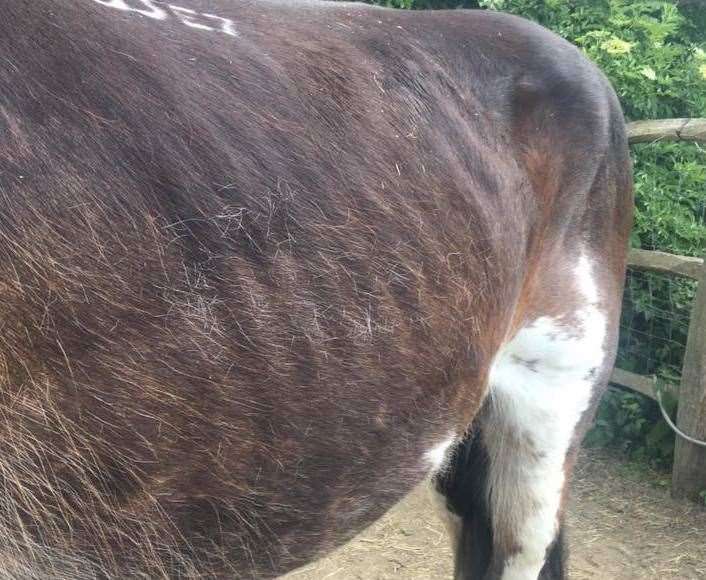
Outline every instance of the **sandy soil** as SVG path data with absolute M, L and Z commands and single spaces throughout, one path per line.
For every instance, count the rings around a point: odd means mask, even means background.
M 569 517 L 571 552 L 570 576 L 573 580 L 654 579 L 706 579 L 706 509 L 692 503 L 672 500 L 669 496 L 666 481 L 658 475 L 638 472 L 629 464 L 603 451 L 591 451 L 582 453 L 575 475 Z M 426 489 L 418 488 L 377 523 L 325 559 L 291 573 L 281 580 L 323 580 L 330 579 L 373 580 L 420 580 L 451 578 L 452 560 L 444 524 L 437 514 Z

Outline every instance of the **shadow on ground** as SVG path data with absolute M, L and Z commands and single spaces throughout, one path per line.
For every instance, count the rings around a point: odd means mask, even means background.
M 665 580 L 706 580 L 706 509 L 692 503 L 672 500 L 664 483 L 657 477 L 637 472 L 622 460 L 605 451 L 583 451 L 574 476 L 569 517 L 571 552 L 570 577 L 574 580 L 654 579 Z M 360 580 L 420 580 L 451 578 L 452 562 L 444 524 L 436 513 L 426 489 L 418 488 L 379 521 L 352 541 L 323 560 L 290 573 L 280 580 L 325 580 L 329 579 Z

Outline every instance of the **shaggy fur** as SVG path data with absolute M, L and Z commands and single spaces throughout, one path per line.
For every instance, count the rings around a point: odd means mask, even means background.
M 616 99 L 603 77 L 568 44 L 522 19 L 491 13 L 408 13 L 349 4 L 183 0 L 179 6 L 232 21 L 234 34 L 225 34 L 209 19 L 214 31 L 187 25 L 166 3 L 126 0 L 132 8 L 153 4 L 170 15 L 164 20 L 90 0 L 14 0 L 3 2 L 0 37 L 0 577 L 25 579 L 273 577 L 342 543 L 383 513 L 425 475 L 424 451 L 470 425 L 485 396 L 487 373 L 500 344 L 540 305 L 571 299 L 542 287 L 546 269 L 561 271 L 579 241 L 602 258 L 601 284 L 617 310 L 632 203 L 623 122 Z

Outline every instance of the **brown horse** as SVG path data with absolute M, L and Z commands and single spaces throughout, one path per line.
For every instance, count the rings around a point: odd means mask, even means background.
M 404 12 L 346 3 L 208 0 L 0 0 L 0 538 L 0 577 L 21 579 L 156 578 L 272 578 L 346 541 L 430 474 L 447 507 L 457 546 L 457 578 L 563 578 L 562 521 L 566 485 L 578 444 L 613 365 L 632 205 L 630 168 L 622 112 L 605 78 L 573 46 L 523 19 L 490 12 Z

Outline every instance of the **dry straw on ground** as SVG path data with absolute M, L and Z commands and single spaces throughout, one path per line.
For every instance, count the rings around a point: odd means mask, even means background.
M 625 579 L 694 580 L 706 578 L 706 509 L 695 504 L 671 499 L 666 486 L 660 485 L 660 476 L 637 473 L 621 460 L 605 452 L 582 452 L 573 483 L 573 497 L 569 515 L 571 550 L 571 580 L 610 580 Z M 426 490 L 417 489 L 383 518 L 350 543 L 327 558 L 290 574 L 282 580 L 421 580 L 451 578 L 451 555 L 443 522 L 438 516 Z

